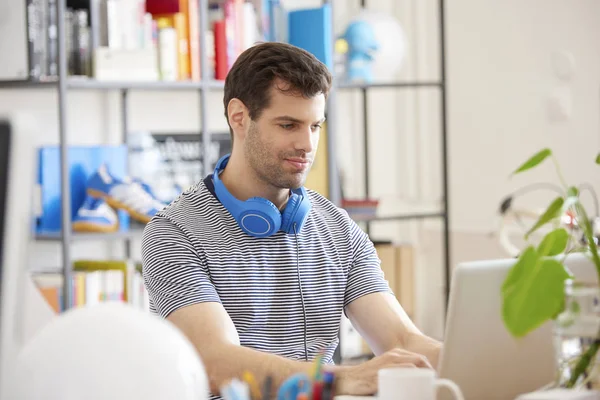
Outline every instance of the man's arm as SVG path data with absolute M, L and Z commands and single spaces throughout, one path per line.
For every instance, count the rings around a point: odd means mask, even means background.
M 238 334 L 232 321 L 221 304 L 212 302 L 196 304 L 181 308 L 173 312 L 167 319 L 178 327 L 188 338 L 198 351 L 207 372 L 210 388 L 212 393 L 218 394 L 222 385 L 234 377 L 241 377 L 245 371 L 250 371 L 260 383 L 269 375 L 273 378 L 274 387 L 278 387 L 285 379 L 296 373 L 303 372 L 308 374 L 311 368 L 311 363 L 295 361 L 286 358 L 240 346 Z
M 245 371 L 251 371 L 259 383 L 264 381 L 267 376 L 272 376 L 275 390 L 289 377 L 297 373 L 309 374 L 312 369 L 312 363 L 295 361 L 286 358 L 240 346 L 238 335 L 233 323 L 221 304 L 212 302 L 197 304 L 181 308 L 173 312 L 167 319 L 178 327 L 189 339 L 198 351 L 207 372 L 211 392 L 216 394 L 220 393 L 220 387 L 233 377 L 241 377 Z M 353 395 L 367 395 L 375 393 L 377 389 L 377 373 L 379 369 L 390 367 L 425 367 L 425 360 L 416 355 L 398 350 L 392 350 L 366 363 L 355 366 L 323 366 L 323 370 L 331 370 L 336 376 L 336 395 L 344 394 Z
M 365 232 L 354 222 L 349 219 L 351 229 L 353 260 L 349 273 L 344 302 L 345 312 L 352 324 L 367 342 L 376 356 L 395 349 L 401 349 L 405 351 L 413 352 L 426 357 L 430 366 L 437 367 L 441 347 L 441 343 L 427 337 L 420 332 L 410 319 L 393 294 L 381 268 L 381 261 L 373 243 Z
M 395 348 L 399 348 L 425 356 L 433 368 L 437 367 L 442 344 L 435 340 L 424 335 L 413 323 L 394 296 L 390 293 L 384 292 L 377 292 L 360 297 L 348 305 L 346 309 L 347 316 L 357 330 L 369 345 L 375 355 L 380 355 Z

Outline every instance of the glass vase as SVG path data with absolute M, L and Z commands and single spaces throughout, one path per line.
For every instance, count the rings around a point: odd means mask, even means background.
M 564 289 L 565 297 L 565 305 L 564 310 L 556 319 L 554 325 L 554 336 L 557 366 L 556 386 L 567 388 L 585 388 L 599 390 L 600 386 L 600 331 L 600 288 L 599 284 L 570 280 L 566 280 Z

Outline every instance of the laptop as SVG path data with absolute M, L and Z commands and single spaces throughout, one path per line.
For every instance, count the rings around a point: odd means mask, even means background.
M 466 400 L 513 400 L 521 394 L 532 392 L 551 384 L 555 377 L 555 365 L 552 326 L 550 321 L 523 338 L 517 339 L 511 336 L 504 325 L 501 316 L 502 299 L 501 294 L 501 287 L 508 272 L 517 260 L 513 259 L 500 259 L 468 262 L 458 264 L 453 272 L 445 332 L 444 344 L 438 367 L 438 377 L 452 380 L 459 386 Z M 582 254 L 571 254 L 565 263 L 567 267 L 574 276 L 583 281 L 598 282 L 594 265 Z M 376 400 L 377 396 L 336 396 L 336 400 Z M 454 399 L 450 393 L 444 389 L 440 389 L 438 400 L 449 400 Z
M 552 333 L 552 321 L 548 322 L 525 337 L 517 339 L 510 335 L 501 318 L 502 299 L 501 294 L 501 287 L 509 270 L 516 261 L 515 259 L 503 259 L 460 263 L 453 272 L 446 324 L 444 344 L 438 368 L 439 377 L 450 379 L 460 386 L 466 400 L 482 399 L 513 400 L 519 395 L 537 390 L 551 383 L 555 377 L 555 352 Z M 582 254 L 572 254 L 567 257 L 566 266 L 577 279 L 592 282 L 598 282 L 594 265 Z

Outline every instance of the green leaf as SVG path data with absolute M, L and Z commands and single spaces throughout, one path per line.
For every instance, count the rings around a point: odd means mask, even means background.
M 528 238 L 531 234 L 542 226 L 556 218 L 561 212 L 564 201 L 563 197 L 557 197 L 548 207 L 531 229 L 526 233 L 525 238 Z
M 530 169 L 538 165 L 553 153 L 547 148 L 540 151 L 531 157 L 516 170 L 513 173 L 513 175 Z
M 578 197 L 579 195 L 579 190 L 577 187 L 571 186 L 573 187 L 569 187 L 567 191 L 567 196 L 570 197 Z
M 600 153 L 598 153 L 597 157 L 596 155 L 596 161 L 595 159 L 596 164 L 600 165 Z
M 539 245 L 537 251 L 540 257 L 555 256 L 564 252 L 567 246 L 569 238 L 568 232 L 563 228 L 559 228 L 547 234 Z
M 512 290 L 519 282 L 526 273 L 526 269 L 528 265 L 535 263 L 538 258 L 537 252 L 533 246 L 530 246 L 523 251 L 516 262 L 509 271 L 505 280 L 502 287 L 502 291 L 505 295 Z
M 514 281 L 510 290 L 503 293 L 502 315 L 505 326 L 514 337 L 522 337 L 541 326 L 544 322 L 557 316 L 564 307 L 564 281 L 570 277 L 561 263 L 553 258 L 542 258 L 534 252 L 535 256 L 533 262 L 529 262 L 521 267 L 519 279 Z

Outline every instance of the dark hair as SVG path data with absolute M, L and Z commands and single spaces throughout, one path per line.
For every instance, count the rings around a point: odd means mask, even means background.
M 327 67 L 312 54 L 307 51 L 289 44 L 278 42 L 267 42 L 254 45 L 240 54 L 227 75 L 224 87 L 224 113 L 229 125 L 227 109 L 230 100 L 236 98 L 243 102 L 248 109 L 250 118 L 254 120 L 260 117 L 262 111 L 270 105 L 270 96 L 269 92 L 274 82 L 277 77 L 287 84 L 286 90 L 309 98 L 322 93 L 327 97 L 331 87 L 332 77 Z M 233 139 L 233 133 L 230 125 L 230 131 Z

